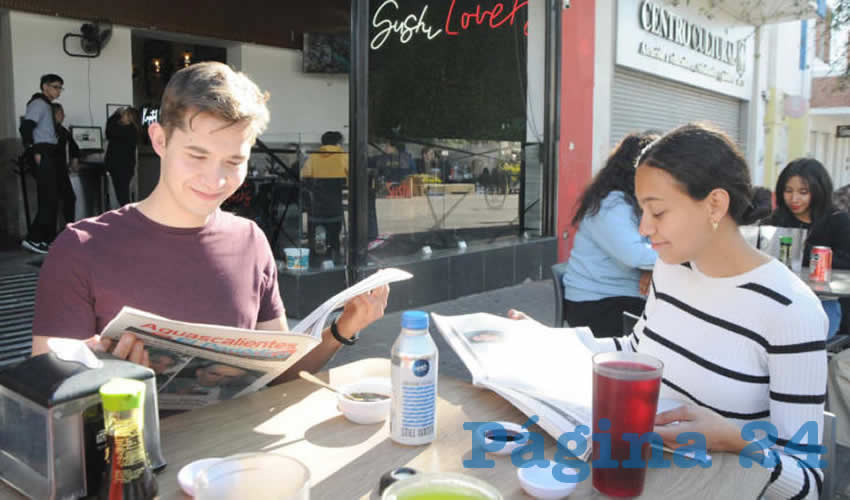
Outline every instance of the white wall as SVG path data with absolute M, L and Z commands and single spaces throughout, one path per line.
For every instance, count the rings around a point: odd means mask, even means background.
M 528 28 L 527 46 L 528 50 L 527 85 L 527 115 L 526 119 L 527 127 L 526 141 L 533 143 L 542 143 L 544 131 L 545 55 L 545 37 L 546 33 L 545 18 L 545 2 L 538 0 L 528 3 Z
M 0 111 L 0 140 L 7 138 L 13 138 L 17 136 L 17 128 L 15 125 L 16 121 L 14 113 L 14 99 L 12 71 L 6 71 L 0 72 Z M 11 41 L 10 20 L 8 12 L 0 12 L 0 68 L 13 68 Z
M 228 49 L 228 58 L 234 57 L 234 63 L 237 58 L 234 52 L 238 51 L 239 68 L 256 82 L 260 88 L 270 93 L 269 108 L 271 112 L 271 122 L 262 139 L 268 142 L 319 142 L 322 133 L 329 130 L 341 131 L 348 141 L 349 108 L 348 74 L 303 73 L 302 68 L 302 52 L 297 50 L 281 49 L 256 45 L 243 44 L 240 48 Z
M 801 72 L 799 68 L 800 41 L 801 31 L 800 21 L 777 24 L 774 28 L 777 32 L 777 46 L 769 48 L 776 54 L 777 77 L 776 82 L 776 88 L 780 91 L 790 95 L 805 95 L 809 85 L 804 84 L 808 75 Z M 813 55 L 813 51 L 809 51 L 809 61 Z
M 79 125 L 106 127 L 106 103 L 132 104 L 132 83 L 130 29 L 115 25 L 111 39 L 98 58 L 79 58 L 66 55 L 62 47 L 62 38 L 67 33 L 78 33 L 83 21 L 28 14 L 14 11 L 9 13 L 12 39 L 12 68 L 14 104 L 14 121 L 25 113 L 26 104 L 32 94 L 39 91 L 39 78 L 46 73 L 57 73 L 64 79 L 64 91 L 58 100 L 66 110 L 66 126 Z M 68 39 L 68 51 L 79 51 L 79 39 Z
M 612 83 L 614 67 L 614 42 L 616 35 L 616 0 L 607 1 L 603 0 L 596 0 L 595 6 L 594 77 L 593 106 L 592 172 L 594 174 L 603 167 L 610 149 Z M 569 68 L 563 68 L 567 73 Z

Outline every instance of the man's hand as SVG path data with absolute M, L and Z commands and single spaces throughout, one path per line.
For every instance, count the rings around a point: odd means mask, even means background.
M 639 293 L 644 296 L 647 296 L 649 292 L 652 278 L 652 271 L 641 271 L 641 274 L 639 284 Z
M 347 338 L 354 336 L 357 332 L 365 328 L 378 319 L 383 317 L 386 306 L 389 293 L 389 285 L 385 285 L 360 295 L 348 301 L 345 305 L 342 314 L 337 321 L 337 327 L 341 335 Z
M 41 162 L 41 154 L 39 153 L 34 153 L 33 156 L 34 161 L 37 166 L 39 166 Z
M 143 366 L 150 367 L 150 361 L 148 353 L 144 346 L 143 342 L 130 333 L 124 333 L 116 344 L 112 339 L 101 338 L 100 343 L 105 351 L 109 352 L 114 356 Z
M 79 171 L 79 159 L 74 157 L 71 161 L 71 162 L 69 167 L 71 172 L 76 173 Z

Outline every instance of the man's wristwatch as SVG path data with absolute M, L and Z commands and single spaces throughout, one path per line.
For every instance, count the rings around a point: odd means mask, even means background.
M 359 337 L 357 333 L 350 339 L 345 337 L 341 335 L 338 329 L 336 319 L 334 319 L 330 325 L 330 329 L 333 336 L 337 341 L 345 345 L 354 345 L 357 341 Z

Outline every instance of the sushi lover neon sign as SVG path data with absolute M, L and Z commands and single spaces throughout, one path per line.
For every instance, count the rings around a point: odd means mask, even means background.
M 516 20 L 517 13 L 528 5 L 528 0 L 514 0 L 512 8 L 508 3 L 498 2 L 490 9 L 483 9 L 479 3 L 473 9 L 465 11 L 456 8 L 456 0 L 452 0 L 444 23 L 441 28 L 427 21 L 429 5 L 424 5 L 419 14 L 410 14 L 402 18 L 392 18 L 393 14 L 398 15 L 399 5 L 397 0 L 386 0 L 376 10 L 372 19 L 372 27 L 378 30 L 371 40 L 370 46 L 372 50 L 377 50 L 385 44 L 393 33 L 397 33 L 400 44 L 407 44 L 417 35 L 423 36 L 429 41 L 441 35 L 452 36 L 459 36 L 474 25 L 485 25 L 492 29 L 496 29 L 506 24 L 513 25 Z M 528 36 L 528 22 L 523 25 L 524 34 Z

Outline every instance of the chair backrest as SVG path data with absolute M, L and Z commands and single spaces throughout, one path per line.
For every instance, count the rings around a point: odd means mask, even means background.
M 825 411 L 823 422 L 824 427 L 823 432 L 823 440 L 824 452 L 821 458 L 826 462 L 826 466 L 823 470 L 823 489 L 821 498 L 828 499 L 834 498 L 835 494 L 836 479 L 840 472 L 835 469 L 837 455 L 835 434 L 836 430 L 836 419 L 835 414 Z
M 551 266 L 551 270 L 553 282 L 553 286 L 555 297 L 555 316 L 554 327 L 568 326 L 564 318 L 564 304 L 563 275 L 565 274 L 567 267 L 567 263 L 558 263 Z
M 627 336 L 631 334 L 634 327 L 640 318 L 637 316 L 627 311 L 623 311 L 622 323 L 623 327 L 623 335 Z

